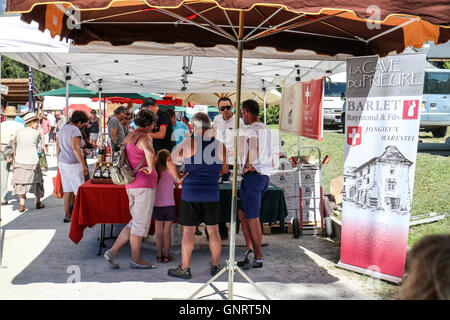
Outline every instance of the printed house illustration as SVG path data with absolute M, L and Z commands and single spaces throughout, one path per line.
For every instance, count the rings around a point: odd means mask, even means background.
M 375 210 L 382 210 L 386 212 L 392 212 L 400 214 L 408 214 L 411 203 L 411 197 L 409 187 L 409 167 L 414 163 L 409 160 L 394 146 L 388 146 L 382 154 L 378 157 L 373 158 L 359 167 L 355 168 L 347 167 L 344 173 L 344 197 L 347 201 L 351 201 L 361 208 L 367 208 Z

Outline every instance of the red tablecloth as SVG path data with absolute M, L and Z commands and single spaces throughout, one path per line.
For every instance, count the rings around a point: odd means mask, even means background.
M 131 219 L 131 215 L 129 209 L 129 203 L 126 191 L 125 186 L 121 186 L 112 184 L 92 184 L 90 180 L 79 187 L 72 214 L 71 224 L 69 233 L 69 237 L 74 243 L 78 243 L 82 239 L 84 230 L 87 227 L 91 228 L 96 224 L 127 224 Z M 181 198 L 181 189 L 175 189 L 175 200 L 177 207 L 177 218 L 178 216 L 178 205 Z M 154 218 L 152 221 L 149 233 L 152 235 L 154 232 Z

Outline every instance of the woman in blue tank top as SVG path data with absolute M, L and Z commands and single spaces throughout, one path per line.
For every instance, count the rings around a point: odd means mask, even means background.
M 204 222 L 209 236 L 210 251 L 212 256 L 210 275 L 216 275 L 220 270 L 221 240 L 218 227 L 220 217 L 219 202 L 220 194 L 218 181 L 221 173 L 228 172 L 228 168 L 225 145 L 213 137 L 211 130 L 211 121 L 206 113 L 198 113 L 193 116 L 194 137 L 182 141 L 173 151 L 171 157 L 173 162 L 177 163 L 183 159 L 185 163 L 185 176 L 182 186 L 182 193 L 178 223 L 183 225 L 182 254 L 182 264 L 176 268 L 167 270 L 170 276 L 191 279 L 190 262 L 194 245 L 194 236 L 196 227 L 199 223 Z
M 212 202 L 219 201 L 220 194 L 218 182 L 223 163 L 218 154 L 217 149 L 219 145 L 218 140 L 214 138 L 210 139 L 205 139 L 201 136 L 194 136 L 194 142 L 196 146 L 195 154 L 190 157 L 185 159 L 185 173 L 188 173 L 183 183 L 182 196 L 182 200 L 190 202 Z

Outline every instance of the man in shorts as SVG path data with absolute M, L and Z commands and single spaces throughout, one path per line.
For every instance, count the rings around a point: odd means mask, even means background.
M 211 128 L 211 122 L 207 114 L 199 112 L 193 118 L 194 136 L 183 140 L 183 142 L 176 146 L 171 155 L 172 161 L 177 163 L 184 158 L 185 166 L 185 176 L 183 184 L 178 223 L 183 226 L 182 249 L 182 264 L 176 268 L 168 270 L 169 276 L 187 279 L 191 278 L 190 266 L 194 242 L 196 227 L 200 222 L 204 222 L 209 236 L 209 244 L 212 260 L 210 267 L 210 272 L 213 277 L 221 270 L 219 263 L 222 245 L 218 227 L 220 216 L 219 202 L 220 198 L 220 193 L 218 180 L 221 172 L 228 172 L 226 149 L 223 143 L 214 138 Z
M 242 162 L 244 166 L 242 174 L 243 178 L 240 188 L 241 205 L 238 211 L 238 215 L 246 243 L 246 248 L 245 259 L 236 263 L 241 269 L 260 268 L 263 266 L 261 249 L 262 235 L 259 216 L 262 196 L 268 188 L 270 172 L 272 164 L 271 133 L 270 129 L 263 123 L 259 121 L 259 104 L 255 101 L 250 99 L 243 102 L 241 114 L 242 118 L 247 126 L 239 136 L 243 136 L 243 157 Z

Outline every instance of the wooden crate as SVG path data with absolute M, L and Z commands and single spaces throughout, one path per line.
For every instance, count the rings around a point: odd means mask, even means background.
M 290 222 L 285 222 L 286 230 L 287 233 L 289 234 L 293 234 L 293 224 Z
M 272 232 L 272 228 L 281 228 L 280 224 L 277 222 L 273 222 L 275 223 L 263 223 L 262 226 L 262 231 L 264 235 L 270 235 Z
M 112 166 L 112 163 L 110 162 L 99 162 L 95 163 L 95 164 L 93 172 L 92 170 L 91 179 L 91 183 L 96 184 L 113 184 L 112 180 L 110 179 L 97 179 L 93 178 L 93 176 L 95 172 L 98 167 L 99 166 L 103 167 L 107 165 L 107 164 L 111 164 L 109 165 Z

